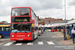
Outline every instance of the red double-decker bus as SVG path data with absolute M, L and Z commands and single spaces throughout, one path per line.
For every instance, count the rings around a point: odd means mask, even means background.
M 32 7 L 13 7 L 11 11 L 11 31 L 10 40 L 13 41 L 20 41 L 29 40 L 33 40 L 37 38 L 38 38 L 38 20 L 36 15 L 32 9 L 30 8 Z

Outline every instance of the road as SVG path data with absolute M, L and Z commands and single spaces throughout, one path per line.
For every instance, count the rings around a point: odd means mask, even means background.
M 7 38 L 6 39 L 4 38 L 4 39 L 0 39 L 0 40 L 2 40 L 3 42 L 0 42 L 0 50 L 65 50 L 68 49 L 68 50 L 75 50 L 75 46 L 69 46 L 62 43 L 61 43 L 61 41 L 59 41 L 63 39 L 63 37 L 62 34 L 60 34 L 56 32 L 48 32 L 48 31 L 45 31 L 43 34 L 41 34 L 41 36 L 38 37 L 38 39 L 35 40 L 33 42 L 15 42 L 15 41 L 10 41 L 10 38 Z M 5 41 L 4 41 L 5 40 Z

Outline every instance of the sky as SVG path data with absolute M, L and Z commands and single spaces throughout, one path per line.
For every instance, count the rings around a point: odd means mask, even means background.
M 39 16 L 41 18 L 50 18 L 48 17 L 57 18 L 61 19 L 59 18 L 65 19 L 65 15 L 64 4 L 64 0 L 0 0 L 0 21 L 6 21 L 10 23 L 10 16 L 11 18 L 10 14 L 11 15 L 10 11 L 11 13 L 11 8 L 14 7 L 31 7 L 38 17 Z M 74 2 L 75 0 L 65 0 L 66 2 L 66 19 L 68 20 L 72 18 L 75 18 L 75 3 Z

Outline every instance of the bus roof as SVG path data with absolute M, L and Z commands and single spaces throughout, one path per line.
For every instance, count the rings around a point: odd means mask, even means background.
M 31 7 L 12 7 L 12 9 L 17 8 L 30 8 L 31 10 Z
M 0 25 L 0 27 L 10 27 L 10 25 Z

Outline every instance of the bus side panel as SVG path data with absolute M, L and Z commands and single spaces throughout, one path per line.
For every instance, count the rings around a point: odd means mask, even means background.
M 4 37 L 10 37 L 10 31 L 4 31 L 0 32 L 3 36 Z
M 37 38 L 38 36 L 38 30 L 36 31 L 34 31 L 34 36 L 35 34 L 34 38 Z

